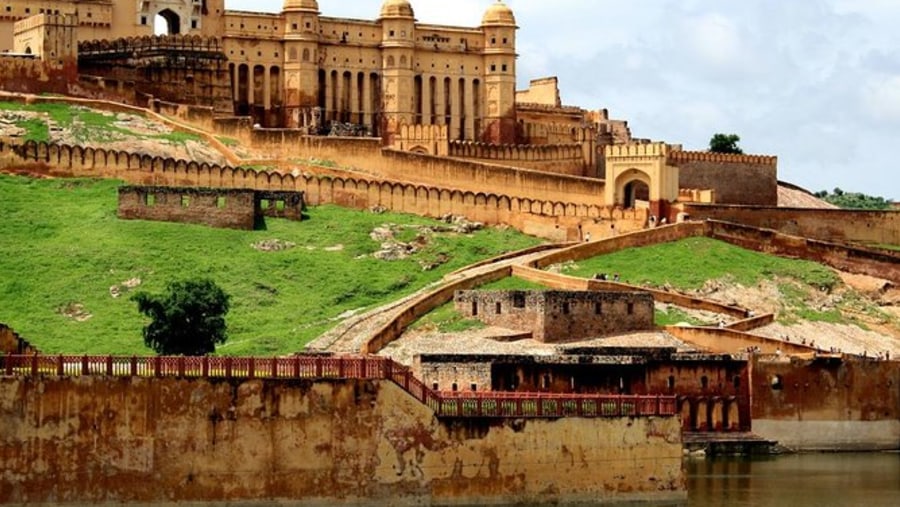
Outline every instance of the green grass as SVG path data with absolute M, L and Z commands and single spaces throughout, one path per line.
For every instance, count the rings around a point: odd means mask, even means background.
M 222 136 L 217 136 L 216 139 L 220 142 L 227 147 L 231 148 L 239 146 L 240 142 L 236 139 L 228 137 Z
M 777 277 L 794 278 L 812 287 L 831 289 L 840 284 L 840 278 L 833 270 L 814 262 L 782 258 L 747 250 L 719 241 L 707 238 L 690 238 L 684 240 L 647 247 L 623 250 L 615 253 L 578 262 L 575 268 L 566 270 L 566 274 L 584 277 L 590 277 L 597 273 L 620 274 L 622 280 L 632 284 L 654 287 L 670 286 L 679 290 L 695 290 L 700 288 L 709 280 L 731 277 L 736 283 L 746 286 L 754 286 L 761 281 Z
M 228 317 L 230 339 L 218 352 L 229 355 L 268 355 L 298 352 L 305 343 L 337 324 L 336 317 L 346 311 L 372 307 L 409 294 L 459 268 L 504 252 L 536 245 L 540 241 L 509 230 L 485 230 L 469 236 L 438 234 L 427 248 L 409 259 L 387 263 L 368 256 L 381 246 L 368 236 L 372 229 L 383 224 L 437 224 L 425 218 L 387 213 L 379 215 L 326 206 L 308 209 L 308 221 L 267 220 L 265 231 L 237 231 L 171 223 L 117 220 L 116 182 L 89 180 L 35 180 L 0 175 L 0 314 L 0 318 L 45 353 L 149 354 L 140 335 L 144 321 L 127 293 L 117 299 L 110 296 L 110 287 L 136 277 L 144 281 L 138 289 L 159 293 L 170 280 L 209 276 L 232 296 L 232 309 Z M 296 243 L 298 247 L 280 252 L 259 252 L 249 245 L 273 238 Z M 92 317 L 82 323 L 60 313 L 59 308 L 80 304 Z M 450 261 L 431 271 L 424 271 L 418 261 L 445 253 Z M 340 251 L 324 250 L 342 244 Z
M 52 121 L 62 128 L 70 130 L 73 137 L 79 143 L 101 143 L 132 138 L 153 139 L 179 144 L 184 144 L 188 141 L 202 142 L 202 138 L 195 134 L 175 131 L 167 133 L 150 135 L 138 134 L 116 125 L 117 119 L 115 114 L 92 110 L 82 107 L 56 103 L 23 104 L 11 102 L 0 102 L 0 111 L 26 111 L 46 114 Z M 46 142 L 51 139 L 46 121 L 39 119 L 28 119 L 17 124 L 28 131 L 24 140 L 42 141 Z
M 671 326 L 675 326 L 683 323 L 695 326 L 711 326 L 715 324 L 691 316 L 683 310 L 669 306 L 667 311 L 655 310 L 655 324 L 660 327 Z

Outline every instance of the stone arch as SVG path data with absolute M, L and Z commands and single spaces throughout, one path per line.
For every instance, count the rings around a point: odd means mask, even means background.
M 157 35 L 178 35 L 181 31 L 181 17 L 171 9 L 167 9 L 160 10 L 156 15 L 154 21 L 154 30 Z
M 639 201 L 651 201 L 651 190 L 653 187 L 653 182 L 651 176 L 642 170 L 635 168 L 631 168 L 618 175 L 615 181 L 615 200 L 614 204 L 626 209 L 634 209 Z

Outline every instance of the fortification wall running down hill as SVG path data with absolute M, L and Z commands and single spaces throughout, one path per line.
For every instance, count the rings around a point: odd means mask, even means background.
M 533 419 L 473 418 L 440 419 L 427 407 L 392 382 L 380 380 L 266 380 L 87 376 L 75 377 L 35 376 L 25 378 L 0 376 L 0 420 L 5 421 L 0 443 L 4 473 L 0 475 L 0 504 L 40 504 L 45 503 L 174 505 L 178 502 L 226 502 L 244 505 L 269 505 L 283 501 L 295 505 L 338 505 L 513 504 L 611 501 L 681 501 L 685 499 L 680 428 L 677 416 Z
M 812 238 L 824 241 L 855 242 L 873 245 L 900 245 L 900 211 L 892 210 L 876 211 L 829 209 L 784 208 L 755 206 L 731 206 L 686 204 L 683 209 L 694 219 L 710 219 L 744 224 L 778 231 L 785 234 Z
M 404 184 L 368 179 L 315 174 L 315 167 L 307 167 L 308 172 L 296 175 L 219 166 L 94 148 L 31 142 L 21 146 L 11 146 L 0 143 L 0 168 L 33 170 L 61 177 L 96 177 L 118 179 L 134 185 L 224 188 L 303 192 L 308 205 L 334 204 L 354 209 L 368 209 L 378 206 L 394 211 L 433 217 L 459 215 L 491 225 L 506 224 L 532 235 L 558 241 L 579 240 L 579 224 L 586 220 L 615 221 L 617 230 L 624 232 L 642 229 L 647 221 L 647 210 L 625 210 L 561 201 L 536 200 L 493 193 L 466 191 L 431 185 Z M 407 154 L 388 152 L 402 160 Z M 360 145 L 365 146 L 368 141 L 360 140 Z

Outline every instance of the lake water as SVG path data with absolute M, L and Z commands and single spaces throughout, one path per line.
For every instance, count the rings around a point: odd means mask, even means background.
M 812 454 L 757 458 L 742 458 L 691 460 L 686 462 L 690 507 L 734 506 L 780 506 L 817 507 L 843 506 L 878 507 L 885 506 L 900 507 L 900 453 L 881 453 L 877 454 Z

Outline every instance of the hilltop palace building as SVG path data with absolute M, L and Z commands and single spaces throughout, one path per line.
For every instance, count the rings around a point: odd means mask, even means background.
M 251 114 L 263 124 L 293 128 L 339 122 L 363 125 L 376 134 L 387 124 L 447 125 L 452 139 L 512 142 L 515 136 L 516 24 L 512 10 L 499 1 L 486 10 L 480 27 L 468 28 L 417 23 L 410 3 L 405 0 L 386 0 L 374 20 L 333 18 L 321 15 L 317 0 L 285 0 L 281 14 L 225 10 L 224 0 L 0 0 L 0 50 L 34 54 L 36 47 L 14 48 L 15 22 L 40 14 L 77 15 L 77 42 L 104 41 L 153 36 L 156 15 L 166 19 L 169 33 L 217 37 L 227 58 L 234 114 Z

